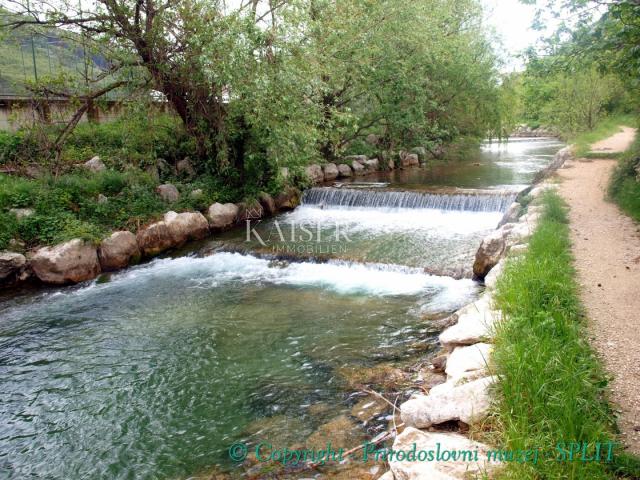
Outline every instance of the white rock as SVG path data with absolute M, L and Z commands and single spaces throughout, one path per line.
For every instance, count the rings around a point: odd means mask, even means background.
M 213 203 L 209 208 L 207 212 L 207 216 L 211 229 L 223 229 L 229 227 L 235 223 L 239 210 L 238 206 L 232 203 L 223 204 L 217 203 Z
M 524 243 L 525 244 L 518 244 L 513 246 L 509 249 L 509 253 L 512 255 L 520 255 L 526 253 L 528 250 L 528 244 Z
M 9 210 L 9 212 L 15 215 L 17 220 L 21 220 L 22 219 L 33 215 L 34 214 L 34 210 L 33 209 L 25 208 L 13 208 Z
M 401 417 L 406 426 L 411 427 L 424 428 L 454 420 L 459 420 L 468 424 L 472 424 L 482 420 L 487 416 L 491 403 L 489 391 L 490 385 L 496 381 L 496 377 L 485 377 L 448 389 L 435 387 L 429 395 L 420 395 L 413 398 L 401 405 Z
M 54 284 L 77 283 L 94 278 L 101 272 L 96 247 L 80 239 L 73 240 L 51 247 L 44 247 L 37 250 L 31 259 L 31 265 L 37 277 L 43 282 Z
M 102 161 L 99 156 L 95 156 L 92 158 L 84 163 L 84 167 L 88 170 L 95 173 L 104 171 L 106 170 L 106 166 L 105 165 Z
M 396 454 L 389 462 L 394 477 L 387 477 L 397 480 L 457 480 L 471 478 L 484 478 L 484 474 L 492 472 L 500 465 L 496 462 L 488 462 L 488 453 L 491 447 L 481 443 L 475 442 L 458 433 L 428 432 L 409 427 L 404 430 L 395 440 L 392 448 L 394 452 L 406 452 L 404 459 L 398 459 Z M 442 457 L 433 461 L 421 460 L 421 452 L 430 452 L 434 452 L 434 457 L 439 450 L 441 454 L 445 452 L 456 452 L 456 459 Z M 415 446 L 415 458 L 410 457 L 409 453 L 413 451 Z
M 496 311 L 491 308 L 489 295 L 483 295 L 479 300 L 465 307 L 457 312 L 457 323 L 446 329 L 440 334 L 439 339 L 444 347 L 450 349 L 459 345 L 470 345 L 490 339 L 495 322 L 500 319 L 500 312 Z
M 534 230 L 533 226 L 528 223 L 524 222 L 518 222 L 517 224 L 513 224 L 514 226 L 508 233 L 506 237 L 506 247 L 510 247 L 522 243 L 529 238 L 532 234 Z
M 191 240 L 199 240 L 208 236 L 209 232 L 209 225 L 207 219 L 199 212 L 190 212 L 178 213 L 171 211 L 164 214 L 164 221 L 174 239 L 177 246 Z
M 493 347 L 486 343 L 478 343 L 473 345 L 455 348 L 449 357 L 447 361 L 445 372 L 450 379 L 454 379 L 459 378 L 471 372 L 482 371 L 486 371 L 490 361 L 490 357 Z
M 484 280 L 485 285 L 487 289 L 491 290 L 495 290 L 498 280 L 502 274 L 504 270 L 506 263 L 504 257 L 494 266 Z
M 379 160 L 376 158 L 372 159 L 370 159 L 365 161 L 364 165 L 368 171 L 374 171 L 378 170 L 379 166 Z

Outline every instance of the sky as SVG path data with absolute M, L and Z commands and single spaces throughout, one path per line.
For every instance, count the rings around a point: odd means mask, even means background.
M 535 14 L 535 7 L 530 5 L 523 5 L 517 0 L 481 0 L 485 7 L 486 22 L 495 29 L 502 39 L 504 48 L 506 49 L 506 55 L 510 60 L 503 70 L 508 71 L 519 70 L 523 68 L 522 62 L 514 57 L 523 50 L 529 46 L 534 44 L 541 33 L 531 29 L 531 25 Z

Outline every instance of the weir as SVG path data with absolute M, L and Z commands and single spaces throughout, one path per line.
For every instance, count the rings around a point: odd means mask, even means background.
M 406 191 L 359 190 L 339 188 L 311 188 L 304 192 L 302 200 L 303 205 L 310 205 L 346 207 L 394 208 L 403 209 L 429 209 L 455 211 L 494 212 L 504 212 L 516 198 L 518 192 L 501 190 L 494 192 L 485 191 L 442 194 Z

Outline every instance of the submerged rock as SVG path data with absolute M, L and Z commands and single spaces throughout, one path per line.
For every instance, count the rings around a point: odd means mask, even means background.
M 357 424 L 346 415 L 340 415 L 319 427 L 314 433 L 309 436 L 305 443 L 306 448 L 324 448 L 329 442 L 335 451 L 341 448 L 348 449 L 358 445 L 364 440 L 364 434 Z
M 215 203 L 210 206 L 207 212 L 207 216 L 211 229 L 216 230 L 221 230 L 229 227 L 235 224 L 239 211 L 238 206 L 232 203 L 223 204 Z
M 433 388 L 428 395 L 419 395 L 402 404 L 400 408 L 402 421 L 409 427 L 426 428 L 450 421 L 458 420 L 470 425 L 483 420 L 488 413 L 491 402 L 489 387 L 496 381 L 496 377 L 485 377 L 457 386 L 444 384 Z
M 138 261 L 141 255 L 141 253 L 136 240 L 136 236 L 132 233 L 128 231 L 118 231 L 102 241 L 98 249 L 98 257 L 103 271 L 111 271 L 120 269 Z
M 495 462 L 489 462 L 487 455 L 490 449 L 488 445 L 473 441 L 458 433 L 432 432 L 427 432 L 408 427 L 395 439 L 392 449 L 397 452 L 406 452 L 404 458 L 393 458 L 389 463 L 393 477 L 385 477 L 400 480 L 458 480 L 468 478 L 482 478 L 500 465 Z M 431 461 L 410 457 L 406 454 L 413 451 L 417 456 L 419 452 L 441 452 L 442 458 Z M 455 458 L 450 454 L 455 451 Z
M 53 284 L 77 283 L 95 278 L 101 271 L 97 254 L 96 247 L 80 239 L 73 240 L 51 247 L 39 248 L 31 258 L 31 265 L 36 276 L 43 282 Z

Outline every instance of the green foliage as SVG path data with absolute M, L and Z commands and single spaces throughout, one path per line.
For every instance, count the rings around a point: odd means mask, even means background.
M 632 148 L 622 156 L 617 167 L 612 175 L 608 190 L 609 195 L 626 213 L 637 221 L 640 221 L 640 181 L 638 181 L 640 177 L 640 137 L 637 136 Z
M 568 141 L 576 146 L 576 155 L 580 157 L 588 155 L 591 149 L 591 145 L 599 141 L 607 138 L 619 132 L 622 126 L 629 126 L 634 125 L 637 121 L 633 115 L 625 115 L 617 114 L 603 119 L 591 130 L 583 132 L 568 138 Z M 612 158 L 611 154 L 603 153 L 597 158 L 608 158 Z
M 531 238 L 528 253 L 511 260 L 499 282 L 496 295 L 497 306 L 506 316 L 497 328 L 494 357 L 496 372 L 500 377 L 496 421 L 500 428 L 501 442 L 506 449 L 537 449 L 553 450 L 558 442 L 606 442 L 613 438 L 613 415 L 605 399 L 606 378 L 585 337 L 582 309 L 578 297 L 570 246 L 566 207 L 555 192 L 544 197 L 545 210 L 539 227 Z M 605 463 L 559 462 L 547 459 L 535 464 L 508 464 L 501 477 L 513 479 L 563 478 L 576 480 L 612 478 Z

